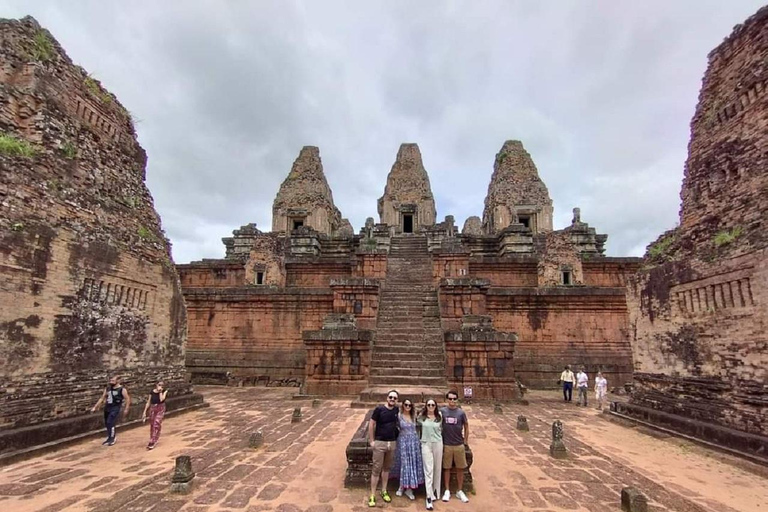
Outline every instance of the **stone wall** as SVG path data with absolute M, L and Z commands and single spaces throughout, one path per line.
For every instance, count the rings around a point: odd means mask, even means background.
M 766 234 L 768 175 L 768 96 L 765 92 L 768 76 L 768 7 L 762 9 L 733 32 L 722 44 L 711 53 L 696 112 L 691 124 L 691 139 L 682 192 L 681 226 L 663 235 L 648 248 L 643 267 L 629 283 L 629 302 L 636 375 L 631 403 L 620 411 L 694 435 L 710 435 L 710 440 L 764 457 L 768 441 L 768 315 L 768 238 Z
M 144 181 L 146 156 L 136 140 L 130 115 L 115 97 L 70 60 L 51 35 L 29 17 L 20 21 L 0 20 L 0 63 L 0 131 L 33 151 L 27 156 L 7 152 L 0 154 L 0 199 L 3 211 L 0 226 L 0 386 L 3 390 L 0 429 L 28 426 L 85 414 L 84 404 L 96 402 L 108 373 L 130 375 L 133 388 L 145 390 L 158 378 L 171 378 L 176 394 L 190 393 L 182 372 L 186 328 L 185 309 L 170 250 Z M 56 386 L 69 373 L 83 382 Z
M 193 382 L 231 384 L 244 383 L 249 384 L 298 385 L 303 381 L 306 359 L 302 338 L 303 331 L 320 329 L 326 316 L 333 312 L 333 292 L 329 289 L 313 289 L 242 286 L 225 290 L 215 289 L 184 289 L 188 312 L 189 334 L 186 358 L 186 365 L 192 376 Z

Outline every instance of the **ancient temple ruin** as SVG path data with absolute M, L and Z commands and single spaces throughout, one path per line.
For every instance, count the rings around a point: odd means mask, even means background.
M 101 393 L 109 375 L 119 374 L 136 398 L 145 396 L 159 378 L 173 390 L 169 410 L 200 402 L 203 397 L 191 393 L 184 366 L 186 315 L 179 281 L 161 225 L 145 183 L 146 154 L 137 141 L 130 115 L 114 96 L 70 60 L 52 36 L 30 17 L 19 20 L 0 20 L 0 134 L 4 142 L 0 157 L 0 334 L 0 446 L 0 454 L 101 428 L 101 415 L 86 413 Z M 130 417 L 140 416 L 141 397 Z
M 190 322 L 186 363 L 195 383 L 259 383 L 302 386 L 304 394 L 358 395 L 362 401 L 373 400 L 394 385 L 405 392 L 441 394 L 449 387 L 471 388 L 475 398 L 507 399 L 516 397 L 518 381 L 532 387 L 552 387 L 564 364 L 583 364 L 591 371 L 602 370 L 615 386 L 631 381 L 632 365 L 625 286 L 627 277 L 637 269 L 639 259 L 604 256 L 605 237 L 583 222 L 577 207 L 571 224 L 564 229 L 552 230 L 552 202 L 530 155 L 519 141 L 506 141 L 496 157 L 483 216 L 470 218 L 460 233 L 451 215 L 438 223 L 429 179 L 416 144 L 401 145 L 378 203 L 379 223 L 370 218 L 357 235 L 311 219 L 339 219 L 332 201 L 316 148 L 305 148 L 277 196 L 272 232 L 262 232 L 253 224 L 243 226 L 225 240 L 226 258 L 178 265 Z M 300 161 L 305 162 L 306 186 L 294 178 Z M 305 214 L 299 224 L 289 222 L 288 210 Z
M 635 370 L 635 386 L 630 405 L 618 405 L 618 412 L 763 458 L 768 450 L 768 340 L 766 333 L 768 290 L 768 130 L 768 8 L 764 8 L 738 27 L 710 55 L 696 111 L 691 124 L 691 140 L 681 196 L 680 226 L 662 236 L 648 248 L 641 271 L 631 279 L 628 291 Z

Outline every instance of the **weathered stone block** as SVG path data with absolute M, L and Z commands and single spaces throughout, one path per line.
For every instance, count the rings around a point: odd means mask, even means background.
M 621 492 L 621 509 L 625 512 L 648 512 L 648 507 L 647 498 L 637 489 L 633 487 L 624 487 Z

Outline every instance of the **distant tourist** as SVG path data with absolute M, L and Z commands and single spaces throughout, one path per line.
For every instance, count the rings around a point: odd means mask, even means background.
M 376 407 L 369 422 L 368 432 L 369 442 L 373 452 L 373 464 L 371 476 L 371 492 L 368 503 L 368 507 L 376 507 L 375 493 L 380 478 L 382 486 L 381 495 L 384 502 L 388 503 L 392 501 L 387 491 L 387 485 L 397 443 L 398 427 L 398 416 L 399 410 L 396 405 L 399 395 L 394 389 L 388 392 L 385 405 L 380 405 Z
M 97 402 L 91 410 L 91 412 L 96 412 L 104 402 L 104 419 L 107 432 L 107 439 L 101 444 L 110 446 L 114 445 L 116 441 L 116 427 L 120 414 L 121 407 L 125 404 L 123 419 L 127 416 L 130 406 L 131 401 L 130 396 L 126 388 L 120 385 L 120 378 L 116 376 L 112 376 L 109 380 L 108 385 Z
M 575 380 L 575 376 L 571 370 L 569 365 L 566 365 L 564 370 L 561 374 L 560 378 L 560 382 L 563 387 L 563 391 L 564 401 L 571 402 L 572 400 L 572 394 Z
M 416 417 L 413 402 L 409 399 L 405 399 L 402 404 L 402 408 L 399 415 L 399 433 L 395 458 L 395 465 L 393 470 L 399 478 L 400 484 L 396 494 L 401 497 L 404 493 L 411 500 L 415 499 L 414 491 L 424 482 L 424 475 L 420 441 L 416 429 Z
M 438 499 L 441 482 L 441 473 L 443 453 L 442 426 L 442 417 L 434 399 L 428 399 L 424 408 L 418 418 L 418 422 L 421 432 L 421 446 L 426 494 L 426 510 L 433 510 L 433 502 Z
M 595 391 L 596 395 L 597 407 L 601 411 L 603 408 L 603 402 L 607 394 L 607 388 L 608 384 L 602 373 L 603 372 L 598 372 L 595 381 Z
M 147 421 L 147 412 L 149 409 L 150 433 L 150 440 L 147 449 L 152 450 L 156 445 L 159 439 L 160 435 L 163 418 L 166 410 L 166 406 L 165 401 L 167 396 L 168 390 L 164 388 L 164 382 L 158 381 L 155 386 L 148 396 L 142 416 L 142 421 Z
M 450 481 L 451 469 L 455 466 L 458 488 L 455 496 L 465 503 L 469 501 L 463 490 L 464 471 L 468 466 L 466 457 L 465 446 L 468 442 L 469 432 L 469 425 L 467 417 L 463 410 L 458 407 L 458 391 L 451 390 L 446 394 L 447 406 L 440 410 L 442 417 L 443 459 L 443 480 L 445 489 L 441 500 L 445 502 L 450 501 Z
M 578 401 L 577 405 L 582 405 L 585 407 L 587 406 L 588 390 L 588 376 L 586 372 L 584 367 L 581 367 L 579 371 L 576 376 L 578 391 Z

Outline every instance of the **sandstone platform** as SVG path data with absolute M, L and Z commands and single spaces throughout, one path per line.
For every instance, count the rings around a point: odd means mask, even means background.
M 341 512 L 366 510 L 366 489 L 344 489 L 345 447 L 367 411 L 348 408 L 349 400 L 323 400 L 317 409 L 308 401 L 291 400 L 291 389 L 204 387 L 200 390 L 211 407 L 166 420 L 158 448 L 146 452 L 148 427 L 119 432 L 116 446 L 102 447 L 99 440 L 90 440 L 53 453 L 0 469 L 0 501 L 4 510 L 19 512 L 107 512 L 216 512 L 220 511 Z M 473 475 L 476 492 L 467 506 L 455 501 L 437 504 L 436 510 L 552 511 L 599 512 L 620 510 L 620 490 L 633 485 L 647 496 L 651 511 L 761 511 L 768 502 L 768 484 L 762 467 L 650 431 L 613 424 L 597 411 L 562 403 L 555 392 L 534 391 L 528 395 L 531 406 L 505 405 L 502 414 L 495 414 L 493 404 L 465 404 L 471 426 L 470 444 L 474 453 Z M 169 493 L 174 460 L 177 455 L 191 455 L 195 478 L 191 494 L 179 495 Z M 568 458 L 558 461 L 549 456 L 551 425 L 555 418 L 563 421 Z M 395 497 L 391 505 L 376 507 L 423 511 L 423 501 Z M 248 437 L 257 430 L 263 431 L 264 445 L 256 450 L 248 448 Z M 515 430 L 517 414 L 526 414 L 531 430 L 526 433 Z M 291 424 L 293 408 L 302 406 L 303 421 Z

